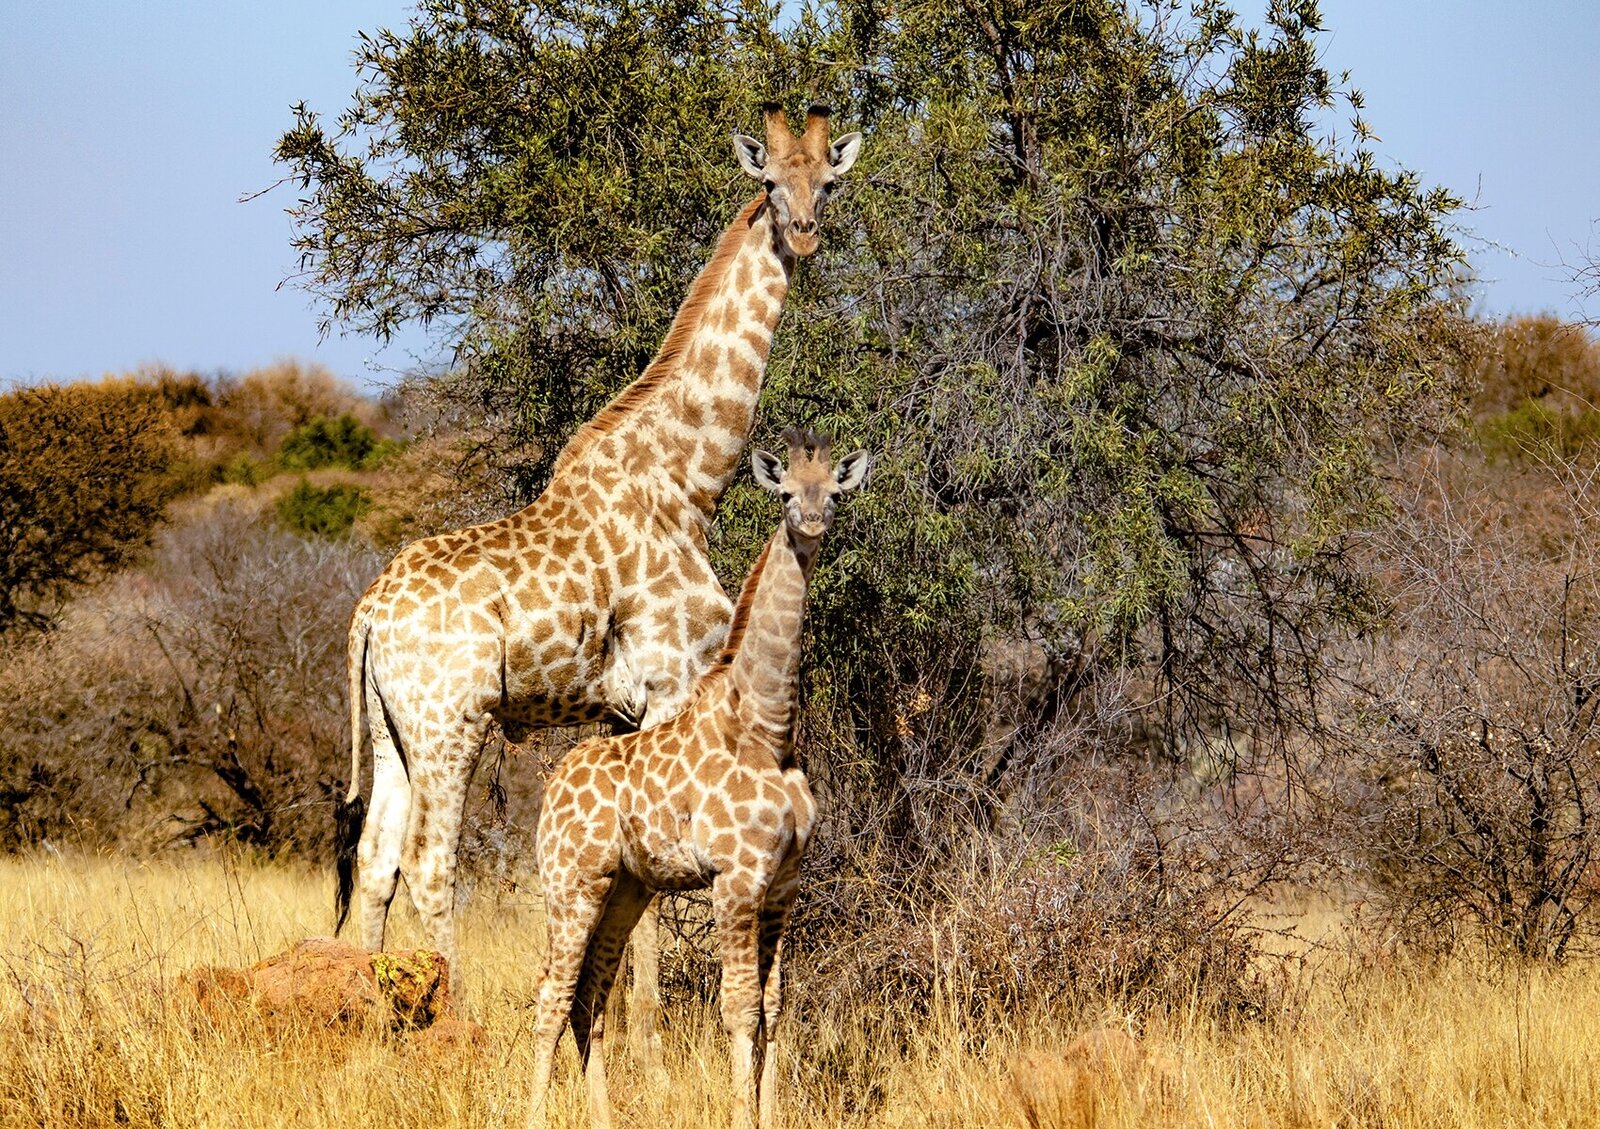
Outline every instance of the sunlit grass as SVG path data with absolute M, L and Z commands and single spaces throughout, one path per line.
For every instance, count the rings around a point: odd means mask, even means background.
M 960 1000 L 944 999 L 943 1014 L 898 1027 L 846 1000 L 830 1004 L 817 1030 L 795 1030 L 782 1056 L 787 1124 L 837 1126 L 1588 1126 L 1600 1119 L 1600 969 L 1586 964 L 1561 970 L 1402 966 L 1344 956 L 1312 957 L 1286 978 L 1267 1016 L 1223 1022 L 1197 1008 L 1128 1017 L 1110 1005 L 1083 1014 L 1018 1016 L 976 1027 L 961 1020 Z M 209 1023 L 189 1007 L 178 976 L 198 964 L 250 964 L 328 928 L 328 877 L 297 867 L 209 859 L 162 863 L 40 857 L 0 862 L 0 1126 L 425 1126 L 429 1129 L 522 1123 L 527 1108 L 528 1038 L 544 940 L 536 896 L 526 891 L 479 889 L 469 904 L 464 929 L 469 1008 L 488 1033 L 482 1048 L 438 1051 L 376 1036 L 273 1038 L 251 1022 Z M 620 1037 L 610 1039 L 612 1094 L 619 1125 L 699 1127 L 728 1119 L 725 1049 L 715 1012 L 703 1003 L 669 1003 L 666 1089 L 631 1065 Z M 568 1041 L 552 1104 L 554 1124 L 585 1125 L 583 1094 Z M 416 922 L 403 909 L 396 914 L 393 948 L 417 944 Z

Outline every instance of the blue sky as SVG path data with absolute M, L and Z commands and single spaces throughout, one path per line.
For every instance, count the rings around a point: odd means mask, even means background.
M 293 269 L 286 189 L 243 204 L 238 200 L 278 178 L 269 153 L 300 98 L 329 118 L 345 107 L 356 80 L 349 61 L 358 31 L 405 24 L 411 5 L 397 0 L 286 0 L 256 3 L 0 0 L 0 382 L 100 375 L 158 362 L 184 369 L 241 371 L 290 355 L 316 361 L 361 384 L 382 384 L 400 370 L 440 359 L 422 333 L 409 333 L 384 349 L 362 336 L 318 340 L 315 309 L 305 292 L 279 284 Z M 1483 278 L 1478 308 L 1490 314 L 1552 310 L 1565 316 L 1600 315 L 1600 299 L 1583 308 L 1557 262 L 1583 253 L 1600 210 L 1600 147 L 1591 115 L 1600 98 L 1600 7 L 1578 0 L 1324 0 L 1323 62 L 1336 72 L 1346 68 L 1367 96 L 1366 118 L 1382 139 L 1378 152 L 1473 200 L 1474 260 Z

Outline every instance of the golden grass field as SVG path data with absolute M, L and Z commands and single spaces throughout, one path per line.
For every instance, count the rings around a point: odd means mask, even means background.
M 837 1004 L 820 1030 L 798 1032 L 782 1058 L 786 1124 L 829 1126 L 1591 1126 L 1600 1123 L 1600 967 L 1490 973 L 1456 964 L 1421 970 L 1330 954 L 1299 961 L 1269 1015 L 1222 1025 L 1194 1010 L 1131 1018 L 1109 1007 L 1078 1015 L 1018 1016 L 1008 1028 L 972 1031 L 959 1021 L 959 1001 L 899 1039 L 862 1005 Z M 429 1053 L 379 1035 L 271 1037 L 256 1024 L 199 1022 L 177 982 L 181 971 L 200 964 L 246 965 L 329 928 L 330 879 L 324 872 L 213 859 L 142 863 L 113 858 L 38 857 L 0 862 L 0 1127 L 199 1126 L 426 1127 L 522 1125 L 527 1105 L 528 1037 L 544 939 L 535 898 L 480 892 L 467 909 L 464 939 L 469 1006 L 489 1035 L 480 1048 Z M 632 1069 L 621 1038 L 610 1039 L 612 1094 L 619 1126 L 699 1128 L 728 1118 L 722 1036 L 714 1012 L 668 1001 L 667 1089 Z M 558 1124 L 584 1125 L 582 1089 L 567 1039 L 552 1102 Z M 391 943 L 398 949 L 418 942 L 401 896 Z

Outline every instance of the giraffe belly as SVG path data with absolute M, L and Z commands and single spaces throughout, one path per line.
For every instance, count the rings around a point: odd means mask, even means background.
M 502 645 L 500 701 L 495 711 L 502 721 L 525 729 L 592 722 L 628 714 L 617 709 L 605 686 L 604 671 L 606 663 L 603 628 L 605 618 L 573 613 L 563 616 L 527 616 L 508 623 Z
M 615 719 L 615 713 L 604 703 L 580 700 L 544 699 L 530 699 L 501 706 L 493 711 L 508 739 L 515 743 L 523 740 L 534 730 L 560 726 L 587 724 Z

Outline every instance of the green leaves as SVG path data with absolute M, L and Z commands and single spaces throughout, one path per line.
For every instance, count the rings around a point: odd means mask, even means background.
M 380 442 L 371 430 L 348 413 L 333 418 L 319 415 L 286 435 L 276 459 L 284 469 L 301 471 L 337 466 L 352 469 L 370 468 L 396 445 L 391 442 Z
M 1149 656 L 1173 688 L 1209 704 L 1285 693 L 1283 670 L 1310 672 L 1328 634 L 1374 613 L 1347 538 L 1384 509 L 1373 453 L 1441 417 L 1459 322 L 1452 197 L 1322 132 L 1332 106 L 1361 96 L 1318 66 L 1317 5 L 1283 0 L 1252 30 L 1220 4 L 915 0 L 887 10 L 871 0 L 781 8 L 748 1 L 729 8 L 689 0 L 463 0 L 425 4 L 406 31 L 363 38 L 357 98 L 332 133 L 303 107 L 277 151 L 307 193 L 294 211 L 309 286 L 327 300 L 330 319 L 381 335 L 402 319 L 431 320 L 458 351 L 445 385 L 469 413 L 496 426 L 501 460 L 525 497 L 539 490 L 560 443 L 648 362 L 689 282 L 746 190 L 727 150 L 730 131 L 753 128 L 760 101 L 831 101 L 838 127 L 866 131 L 864 158 L 824 217 L 823 254 L 801 266 L 771 357 L 761 432 L 809 424 L 875 451 L 871 487 L 847 504 L 820 566 L 812 611 L 818 659 L 838 700 L 864 715 L 893 708 L 907 686 L 971 687 L 979 638 L 1019 631 L 1111 669 L 1131 656 Z M 770 527 L 769 506 L 735 488 L 724 502 L 718 566 L 732 585 Z
M 337 537 L 348 533 L 358 518 L 371 507 L 371 500 L 366 490 L 353 484 L 337 483 L 326 486 L 317 486 L 304 478 L 279 499 L 276 510 L 279 519 L 288 530 L 305 535 Z

